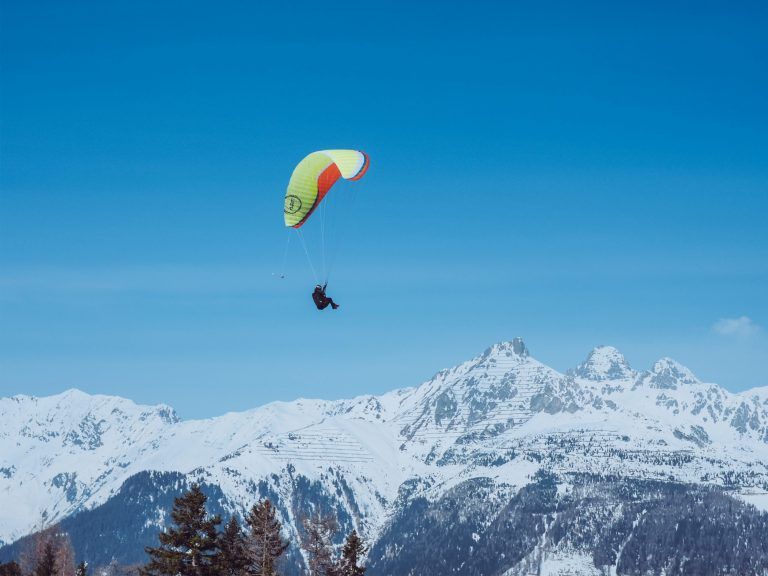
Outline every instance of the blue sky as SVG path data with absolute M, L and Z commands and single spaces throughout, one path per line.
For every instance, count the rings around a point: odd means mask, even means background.
M 615 344 L 641 370 L 663 355 L 675 357 L 700 376 L 735 390 L 768 384 L 768 10 L 764 3 L 566 3 L 534 2 L 416 3 L 116 2 L 1 2 L 0 49 L 0 395 L 52 393 L 71 387 L 174 405 L 184 417 L 208 416 L 297 396 L 335 398 L 416 385 L 438 370 L 473 356 L 494 342 L 522 335 L 535 357 L 562 371 L 575 366 L 595 344 Z M 362 148 L 373 160 L 365 180 L 338 186 L 338 194 L 355 194 L 329 289 L 342 310 L 317 312 L 308 297 L 314 281 L 297 243 L 290 245 L 286 279 L 277 279 L 287 235 L 282 223 L 282 199 L 290 172 L 304 154 L 327 147 Z

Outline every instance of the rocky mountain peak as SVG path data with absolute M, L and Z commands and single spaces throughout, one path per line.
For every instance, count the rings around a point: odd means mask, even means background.
M 611 346 L 598 346 L 591 351 L 585 360 L 572 371 L 572 375 L 593 381 L 618 380 L 630 378 L 634 376 L 634 372 L 625 358 L 617 349 Z
M 654 388 L 669 389 L 676 389 L 678 385 L 697 384 L 701 381 L 686 367 L 671 358 L 665 357 L 655 362 L 650 372 L 646 377 L 647 383 Z
M 512 348 L 514 353 L 520 356 L 528 356 L 529 354 L 528 350 L 522 338 L 520 337 L 515 337 L 512 342 Z
M 499 355 L 510 356 L 514 355 L 522 358 L 526 358 L 529 356 L 529 352 L 522 338 L 523 337 L 516 337 L 511 341 L 506 341 L 495 344 L 485 351 L 485 355 L 488 356 Z

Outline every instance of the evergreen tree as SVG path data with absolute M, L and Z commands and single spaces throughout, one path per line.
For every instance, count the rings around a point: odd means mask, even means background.
M 76 569 L 75 576 L 87 576 L 87 564 L 85 561 L 81 561 L 78 565 Z
M 235 516 L 232 516 L 220 536 L 219 543 L 220 553 L 218 559 L 218 573 L 222 576 L 242 576 L 247 573 L 246 569 L 249 564 L 249 559 L 245 537 Z
M 42 554 L 38 560 L 37 564 L 34 571 L 34 576 L 56 576 L 58 573 L 56 569 L 56 557 L 54 547 L 52 542 L 49 539 L 44 546 Z
M 366 568 L 360 565 L 362 558 L 366 553 L 367 549 L 364 543 L 355 530 L 348 535 L 342 550 L 341 557 L 338 569 L 337 576 L 365 576 Z
M 219 552 L 219 540 L 216 527 L 222 522 L 218 516 L 210 517 L 207 513 L 205 506 L 207 498 L 195 483 L 189 491 L 175 500 L 171 516 L 175 526 L 159 534 L 160 546 L 156 548 L 150 547 L 144 548 L 150 557 L 150 562 L 139 570 L 141 576 L 216 576 Z
M 254 576 L 277 576 L 276 566 L 277 562 L 289 545 L 281 536 L 281 525 L 276 516 L 276 510 L 268 498 L 254 505 L 250 511 L 246 521 L 251 530 L 248 539 L 250 563 L 248 572 Z
M 20 565 L 14 561 L 6 563 L 0 563 L 0 576 L 22 576 L 22 571 Z
M 336 564 L 334 560 L 332 538 L 338 528 L 335 516 L 323 515 L 318 511 L 314 515 L 304 518 L 302 522 L 304 533 L 302 548 L 307 552 L 310 576 L 336 576 Z

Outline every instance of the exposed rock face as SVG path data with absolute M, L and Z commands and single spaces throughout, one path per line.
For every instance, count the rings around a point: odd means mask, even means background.
M 677 362 L 669 358 L 662 358 L 655 363 L 650 373 L 643 376 L 642 381 L 655 388 L 662 389 L 675 389 L 682 385 L 699 384 L 700 382 L 690 370 Z
M 573 370 L 573 374 L 577 377 L 597 382 L 608 380 L 622 380 L 632 378 L 636 375 L 622 354 L 616 349 L 610 346 L 599 346 L 592 350 L 585 360 L 577 368 Z

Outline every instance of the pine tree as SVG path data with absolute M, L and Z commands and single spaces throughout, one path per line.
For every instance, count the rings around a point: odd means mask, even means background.
M 236 518 L 232 516 L 220 536 L 219 541 L 220 553 L 218 559 L 218 573 L 222 576 L 242 576 L 247 573 L 246 569 L 249 564 L 249 559 L 247 550 L 246 539 Z
M 249 573 L 255 576 L 277 576 L 276 566 L 277 562 L 289 545 L 281 536 L 281 525 L 276 516 L 276 510 L 268 498 L 252 506 L 246 521 L 251 530 L 248 539 L 250 562 Z
M 189 491 L 175 500 L 171 517 L 176 526 L 159 535 L 160 547 L 156 548 L 150 547 L 144 548 L 150 557 L 150 562 L 139 570 L 141 576 L 216 576 L 219 551 L 219 540 L 216 527 L 222 522 L 218 516 L 210 517 L 207 513 L 205 506 L 207 498 L 195 483 Z
M 81 561 L 78 565 L 76 569 L 75 576 L 87 576 L 87 564 L 85 561 Z
M 302 546 L 308 557 L 310 576 L 335 576 L 337 567 L 334 560 L 332 538 L 338 528 L 335 516 L 323 515 L 318 511 L 314 515 L 307 517 L 302 520 L 304 535 Z
M 54 547 L 52 542 L 49 539 L 45 544 L 41 555 L 34 570 L 34 576 L 57 576 L 56 563 L 56 557 Z
M 354 529 L 347 537 L 343 547 L 337 574 L 339 576 L 365 576 L 366 568 L 360 565 L 362 558 L 367 553 L 367 547 Z

